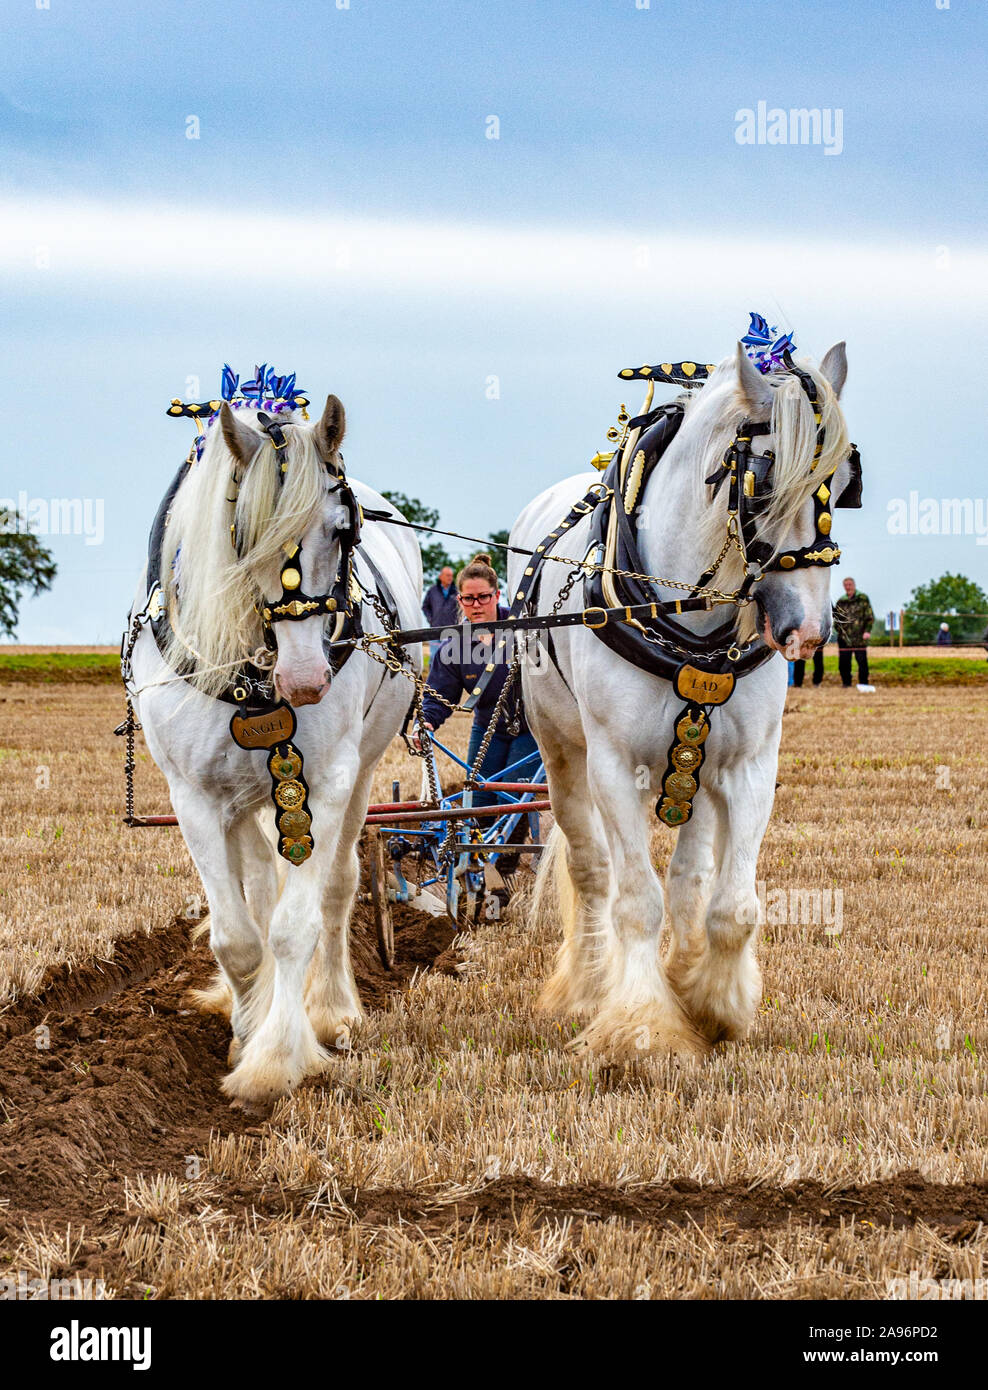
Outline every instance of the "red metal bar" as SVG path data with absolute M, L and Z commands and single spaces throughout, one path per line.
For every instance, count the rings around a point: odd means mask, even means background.
M 420 822 L 432 820 L 451 820 L 475 818 L 488 818 L 511 814 L 523 814 L 551 809 L 551 803 L 548 799 L 528 802 L 475 807 L 464 807 L 447 810 L 417 811 L 402 811 L 392 815 L 368 815 L 364 824 L 371 825 L 381 825 L 406 822 Z
M 523 782 L 483 781 L 476 784 L 480 790 L 498 790 L 507 792 L 520 793 L 530 792 L 548 794 L 548 784 Z
M 551 801 L 544 799 L 521 803 L 502 803 L 494 806 L 462 807 L 443 810 L 436 808 L 429 810 L 420 802 L 381 803 L 369 806 L 365 823 L 369 825 L 402 822 L 496 817 L 503 814 L 520 814 L 551 809 Z M 178 826 L 177 816 L 172 815 L 155 815 L 135 818 L 130 828 L 144 828 Z M 481 786 L 506 790 L 520 789 L 542 791 L 542 786 L 529 784 L 481 784 Z

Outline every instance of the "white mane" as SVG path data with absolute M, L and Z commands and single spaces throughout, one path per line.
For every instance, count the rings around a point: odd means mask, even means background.
M 163 656 L 175 670 L 186 665 L 191 651 L 200 667 L 192 682 L 205 694 L 216 695 L 227 685 L 237 662 L 248 658 L 263 641 L 262 623 L 256 607 L 262 604 L 264 588 L 276 583 L 285 545 L 296 544 L 325 507 L 326 467 L 316 448 L 312 428 L 291 428 L 300 421 L 285 416 L 288 462 L 283 483 L 278 480 L 281 460 L 267 438 L 247 467 L 243 468 L 227 446 L 218 420 L 209 428 L 201 460 L 193 464 L 175 498 L 163 539 L 160 570 L 172 630 Z M 233 548 L 231 528 L 235 524 L 241 555 Z M 253 425 L 254 411 L 239 411 L 240 417 Z

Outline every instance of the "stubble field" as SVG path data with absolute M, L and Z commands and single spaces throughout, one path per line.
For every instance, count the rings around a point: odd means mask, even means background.
M 376 960 L 366 907 L 356 911 L 352 942 L 368 1018 L 351 1051 L 262 1120 L 230 1110 L 220 1094 L 228 1026 L 191 1009 L 184 995 L 212 971 L 207 943 L 191 939 L 202 892 L 178 831 L 122 828 L 121 696 L 111 686 L 1 685 L 0 816 L 0 1275 L 99 1280 L 116 1297 L 885 1298 L 893 1278 L 983 1278 L 988 1247 L 986 918 L 988 914 L 988 729 L 983 690 L 949 686 L 842 691 L 833 684 L 789 692 L 775 811 L 759 860 L 767 920 L 759 931 L 765 997 L 752 1035 L 700 1062 L 645 1059 L 628 1072 L 606 1074 L 564 1050 L 574 1023 L 538 1017 L 533 1007 L 557 943 L 531 935 L 519 913 L 455 938 L 451 923 L 404 909 L 397 918 L 398 967 L 390 978 Z M 392 776 L 417 796 L 419 767 L 396 748 L 381 767 L 374 799 L 388 798 Z M 138 809 L 167 810 L 166 785 L 141 749 Z M 664 870 L 673 838 L 656 824 L 655 863 Z

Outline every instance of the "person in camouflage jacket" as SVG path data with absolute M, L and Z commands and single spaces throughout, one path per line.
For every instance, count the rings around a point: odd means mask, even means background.
M 843 687 L 851 686 L 852 654 L 856 658 L 859 684 L 869 684 L 867 649 L 874 620 L 874 614 L 867 595 L 857 590 L 854 578 L 845 578 L 843 582 L 845 594 L 833 607 L 834 622 L 839 650 L 839 668 Z

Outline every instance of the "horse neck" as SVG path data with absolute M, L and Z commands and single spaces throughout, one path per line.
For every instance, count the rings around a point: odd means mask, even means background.
M 724 528 L 722 540 L 727 536 L 726 500 L 722 489 L 712 504 L 702 502 L 694 477 L 702 468 L 704 477 L 712 471 L 714 460 L 700 460 L 688 439 L 684 445 L 678 436 L 652 471 L 642 495 L 640 506 L 648 524 L 639 524 L 637 534 L 639 553 L 647 573 L 680 582 L 695 583 L 716 557 L 700 539 L 700 523 L 709 504 L 723 510 Z M 719 607 L 711 613 L 683 615 L 682 621 L 694 631 L 703 632 L 722 623 L 731 610 Z M 657 585 L 659 592 L 666 598 L 684 597 L 683 591 Z M 720 588 L 716 575 L 712 584 Z

